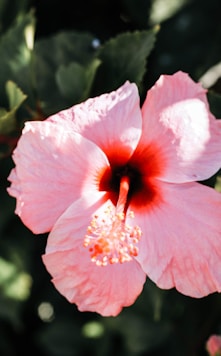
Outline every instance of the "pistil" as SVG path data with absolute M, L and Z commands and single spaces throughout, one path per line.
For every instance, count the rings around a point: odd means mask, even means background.
M 138 249 L 137 245 L 141 236 L 141 230 L 139 226 L 131 226 L 125 222 L 128 217 L 133 218 L 134 216 L 133 211 L 127 212 L 127 201 L 130 185 L 130 179 L 127 175 L 121 177 L 119 191 L 119 195 L 116 207 L 109 205 L 102 215 L 95 215 L 88 227 L 84 240 L 84 247 L 88 248 L 92 262 L 96 263 L 97 266 L 105 266 L 109 264 L 122 263 L 133 260 L 131 259 L 138 254 Z

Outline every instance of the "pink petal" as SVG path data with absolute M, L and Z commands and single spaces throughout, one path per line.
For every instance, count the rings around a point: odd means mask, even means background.
M 167 75 L 162 75 L 155 85 L 148 93 L 142 109 L 143 119 L 143 127 L 141 140 L 138 146 L 138 151 L 142 151 L 143 147 L 152 146 L 157 146 L 157 151 L 161 152 L 164 165 L 164 171 L 160 174 L 160 179 L 171 182 L 184 182 L 207 179 L 219 169 L 221 164 L 221 122 L 215 119 L 209 111 L 206 95 L 206 91 L 198 84 L 194 82 L 185 73 L 179 72 L 171 76 Z
M 75 303 L 80 311 L 90 311 L 99 313 L 104 316 L 114 316 L 121 312 L 122 307 L 131 305 L 135 300 L 142 290 L 146 277 L 140 266 L 135 260 L 121 264 L 116 264 L 104 266 L 97 266 L 90 258 L 90 254 L 87 247 L 83 247 L 83 241 L 89 224 L 94 214 L 103 214 L 104 209 L 111 204 L 110 200 L 105 203 L 105 193 L 97 192 L 81 198 L 68 209 L 57 222 L 49 236 L 45 255 L 43 256 L 43 260 L 49 273 L 53 276 L 53 282 L 58 291 L 68 299 L 71 303 Z
M 141 228 L 143 232 L 143 237 L 140 242 L 139 253 L 137 259 L 149 277 L 161 288 L 170 288 L 175 287 L 179 292 L 192 297 L 202 297 L 214 292 L 221 290 L 221 195 L 211 188 L 202 185 L 198 183 L 190 183 L 175 185 L 162 182 L 161 187 L 163 194 L 163 200 L 154 206 L 147 213 L 136 211 L 131 207 L 135 214 L 136 222 Z
M 221 336 L 215 334 L 210 336 L 206 343 L 206 348 L 210 356 L 219 356 L 221 353 Z
M 48 120 L 59 122 L 64 125 L 67 124 L 69 128 L 72 121 L 73 129 L 77 132 L 96 143 L 106 154 L 111 163 L 118 164 L 122 164 L 126 163 L 136 147 L 141 134 L 142 116 L 141 118 L 140 101 L 138 91 L 136 85 L 127 82 L 117 90 L 110 93 L 101 95 L 101 96 L 89 99 L 85 102 L 81 103 L 50 117 Z M 117 148 L 117 155 L 116 152 L 116 146 Z
M 17 199 L 16 212 L 27 226 L 36 233 L 40 233 L 49 231 L 60 216 L 73 202 L 80 197 L 83 191 L 92 190 L 97 190 L 100 178 L 109 165 L 105 155 L 94 143 L 86 139 L 77 133 L 69 131 L 64 128 L 60 125 L 45 121 L 43 122 L 27 122 L 17 147 L 14 152 L 13 158 L 16 166 L 12 171 L 8 179 L 11 181 L 11 185 L 8 189 L 9 194 Z

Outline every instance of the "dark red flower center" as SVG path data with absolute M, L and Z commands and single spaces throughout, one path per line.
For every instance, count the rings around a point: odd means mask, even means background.
M 125 212 L 130 204 L 132 204 L 134 210 L 148 209 L 155 201 L 159 198 L 159 191 L 157 188 L 152 172 L 148 168 L 144 161 L 140 161 L 134 162 L 132 161 L 123 166 L 113 166 L 106 170 L 100 180 L 99 189 L 101 191 L 105 191 L 109 193 L 109 197 L 115 206 L 117 204 L 119 193 L 120 187 L 120 183 L 123 176 L 127 176 L 130 182 L 129 185 L 129 189 L 127 197 L 127 201 L 125 205 Z
M 138 243 L 143 233 L 138 225 L 132 226 L 127 223 L 128 218 L 145 211 L 145 213 L 156 204 L 157 204 L 161 198 L 160 190 L 155 178 L 160 172 L 159 156 L 157 160 L 157 155 L 153 155 L 153 150 L 147 149 L 141 151 L 137 151 L 125 165 L 112 164 L 101 173 L 98 179 L 98 190 L 107 192 L 107 199 L 110 199 L 112 203 L 100 215 L 95 215 L 90 224 L 84 240 L 84 246 L 89 248 L 91 260 L 99 266 L 106 266 L 107 264 L 120 263 L 131 261 L 133 257 L 138 254 Z

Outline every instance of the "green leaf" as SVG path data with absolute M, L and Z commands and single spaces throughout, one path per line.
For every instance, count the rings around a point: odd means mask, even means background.
M 15 112 L 17 110 L 27 97 L 21 90 L 14 82 L 9 80 L 6 84 L 6 90 L 9 102 L 9 108 L 13 111 Z
M 85 74 L 85 89 L 84 94 L 82 100 L 85 100 L 89 95 L 94 79 L 97 72 L 97 70 L 101 64 L 101 61 L 98 59 L 94 59 L 86 69 Z
M 89 66 L 85 67 L 75 62 L 72 62 L 66 66 L 60 66 L 56 74 L 56 81 L 59 89 L 62 95 L 67 98 L 71 105 L 75 104 L 84 100 L 88 97 L 97 69 L 101 62 L 97 59 L 94 59 Z
M 8 111 L 4 108 L 1 108 L 0 106 L 0 120 L 1 118 L 2 117 L 4 116 L 7 115 Z
M 31 82 L 30 74 L 31 72 L 30 68 L 32 61 L 32 51 L 33 49 L 30 44 L 31 43 L 31 39 L 34 35 L 35 20 L 32 12 L 19 18 L 15 24 L 0 38 L 0 69 L 1 67 L 0 76 L 0 92 L 1 102 L 5 107 L 7 99 L 4 90 L 5 85 L 7 80 L 10 79 L 17 83 L 27 94 L 33 89 L 30 88 Z M 33 38 L 32 39 L 33 44 Z
M 98 80 L 96 84 L 99 91 L 110 91 L 115 89 L 121 85 L 127 80 L 134 82 L 139 86 L 146 71 L 147 59 L 154 45 L 156 34 L 156 28 L 149 31 L 136 31 L 132 33 L 123 33 L 105 43 L 98 53 L 98 57 L 102 62 L 97 74 L 98 76 Z
M 0 108 L 0 133 L 1 135 L 5 135 L 11 132 L 16 129 L 16 112 L 21 105 L 27 97 L 15 83 L 11 81 L 7 81 L 6 86 L 6 91 L 8 99 L 9 105 L 9 111 L 8 111 L 4 108 Z
M 11 25 L 11 24 L 16 18 L 27 10 L 29 4 L 29 0 L 17 0 L 11 1 L 5 0 L 1 0 L 0 3 L 0 32 L 3 31 Z
M 35 67 L 37 92 L 41 102 L 42 108 L 47 116 L 71 105 L 88 96 L 99 62 L 96 58 L 96 52 L 93 48 L 92 44 L 94 37 L 87 33 L 80 33 L 72 31 L 64 31 L 50 37 L 40 40 L 36 42 L 34 51 L 35 57 Z

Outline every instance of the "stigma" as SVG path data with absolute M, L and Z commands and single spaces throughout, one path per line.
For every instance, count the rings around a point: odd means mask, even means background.
M 116 207 L 109 205 L 101 216 L 97 215 L 94 216 L 88 227 L 87 232 L 84 238 L 84 247 L 88 248 L 91 260 L 93 262 L 98 266 L 104 266 L 132 261 L 133 257 L 138 256 L 138 246 L 142 233 L 140 227 L 136 225 L 132 226 L 126 222 L 127 217 L 134 218 L 134 215 L 132 211 L 126 212 L 127 197 L 129 190 L 129 179 L 126 175 L 121 178 L 120 184 L 119 195 Z

